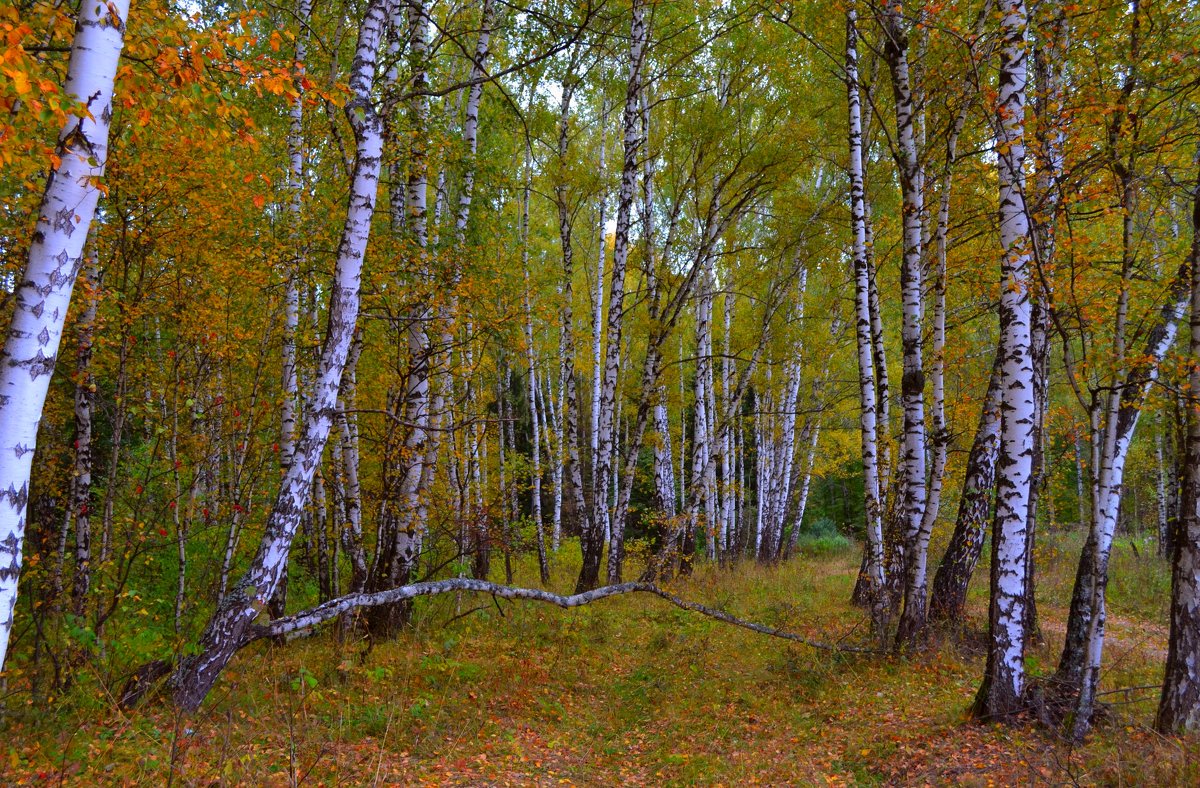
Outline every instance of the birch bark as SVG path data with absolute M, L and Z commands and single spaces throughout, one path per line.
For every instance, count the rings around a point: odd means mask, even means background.
M 565 492 L 580 526 L 580 542 L 583 564 L 579 581 L 583 581 L 585 577 L 598 578 L 600 557 L 603 546 L 593 547 L 597 526 L 591 522 L 584 495 L 579 440 L 579 412 L 574 360 L 575 353 L 573 303 L 573 281 L 574 275 L 571 213 L 566 182 L 562 180 L 555 185 L 555 196 L 563 261 L 560 320 L 560 375 L 562 390 L 561 433 L 565 442 L 566 475 Z M 574 87 L 569 77 L 563 81 L 560 110 L 558 145 L 558 158 L 565 169 L 568 154 L 570 109 Z M 578 584 L 580 590 L 589 590 Z
M 98 262 L 94 252 L 84 273 L 86 304 L 78 319 L 78 347 L 76 357 L 76 382 L 74 412 L 75 430 L 75 451 L 70 510 L 74 517 L 75 547 L 75 566 L 72 588 L 72 612 L 81 618 L 84 614 L 87 598 L 91 585 L 91 508 L 93 411 L 96 385 L 91 365 L 101 283 Z
M 392 409 L 397 420 L 403 419 L 408 429 L 402 448 L 395 446 L 396 424 L 389 425 L 389 446 L 384 470 L 385 486 L 375 561 L 366 586 L 376 592 L 408 581 L 420 551 L 420 529 L 417 520 L 429 433 L 431 401 L 429 375 L 432 350 L 427 327 L 430 311 L 427 304 L 419 302 L 405 327 L 409 366 L 405 392 L 394 400 Z M 428 8 L 423 0 L 415 0 L 406 4 L 395 3 L 390 8 L 389 21 L 394 41 L 402 27 L 401 12 L 406 5 L 411 93 L 407 108 L 410 140 L 402 226 L 397 223 L 398 183 L 393 184 L 391 221 L 393 233 L 408 232 L 414 245 L 418 272 L 427 279 L 430 274 L 428 202 L 428 144 L 429 104 L 428 96 L 429 24 Z M 408 620 L 407 606 L 382 606 L 369 612 L 368 623 L 374 635 L 385 635 Z
M 526 357 L 528 368 L 528 395 L 531 412 L 532 448 L 531 512 L 534 519 L 536 545 L 541 580 L 543 584 L 549 583 L 549 569 L 545 546 L 542 504 L 541 438 L 538 402 L 539 393 L 532 313 L 529 290 L 529 206 L 531 186 L 531 154 L 528 145 L 526 151 L 525 183 L 523 191 L 521 232 L 522 236 L 522 266 L 525 285 L 523 302 L 525 318 Z
M 616 426 L 615 415 L 624 313 L 625 277 L 629 247 L 633 205 L 637 183 L 638 157 L 641 148 L 640 127 L 640 96 L 643 64 L 648 34 L 643 0 L 634 0 L 632 7 L 628 80 L 622 120 L 624 132 L 622 173 L 619 191 L 605 339 L 604 377 L 601 393 L 596 465 L 594 469 L 593 538 L 589 545 L 596 555 L 585 558 L 577 587 L 587 591 L 599 583 L 600 551 L 603 545 L 599 531 L 608 513 Z M 620 570 L 619 551 L 609 550 L 608 579 L 612 583 Z M 622 538 L 616 532 L 623 524 L 614 522 L 612 539 Z
M 1161 363 L 1176 338 L 1179 322 L 1191 299 L 1190 284 L 1195 258 L 1191 255 L 1180 267 L 1169 289 L 1166 302 L 1153 329 L 1149 332 L 1144 352 L 1115 389 L 1115 401 L 1111 406 L 1102 431 L 1103 443 L 1097 466 L 1101 469 L 1094 484 L 1093 522 L 1077 576 L 1075 596 L 1082 596 L 1083 605 L 1074 598 L 1067 628 L 1067 641 L 1059 671 L 1068 678 L 1079 677 L 1080 690 L 1072 735 L 1081 740 L 1090 729 L 1095 705 L 1105 634 L 1108 564 L 1120 509 L 1120 499 L 1123 488 L 1125 465 L 1144 401 L 1153 382 L 1157 379 Z
M 195 711 L 246 637 L 249 628 L 272 596 L 284 570 L 292 542 L 312 486 L 312 480 L 332 424 L 342 374 L 348 355 L 359 310 L 360 280 L 376 198 L 382 158 L 382 122 L 374 106 L 372 92 L 377 56 L 386 21 L 388 0 L 373 0 L 366 10 L 360 29 L 350 79 L 351 97 L 345 108 L 357 142 L 353 177 L 330 295 L 327 331 L 308 411 L 305 415 L 296 460 L 282 480 L 260 544 L 248 570 L 224 600 L 204 630 L 198 655 L 183 659 L 172 678 L 175 702 L 186 711 Z
M 128 18 L 129 0 L 114 0 L 108 4 L 84 3 L 79 10 L 63 93 L 87 109 L 87 114 L 69 117 L 57 140 L 58 166 L 48 175 L 24 273 L 12 297 L 13 311 L 0 361 L 0 671 L 4 666 L 13 623 L 26 522 L 31 467 L 42 410 L 57 357 L 69 303 L 100 194 L 98 184 L 107 161 L 109 128 L 112 118 L 113 85 Z
M 596 489 L 595 470 L 598 466 L 599 454 L 599 424 L 603 377 L 603 360 L 602 353 L 604 329 L 604 276 L 606 253 L 606 221 L 607 193 L 604 187 L 606 168 L 607 126 L 609 110 L 608 102 L 606 97 L 602 102 L 600 129 L 599 171 L 602 184 L 599 198 L 597 235 L 598 233 L 596 274 L 592 310 L 592 383 L 590 421 L 590 455 L 593 471 L 593 490 Z M 610 514 L 605 510 L 603 528 L 606 542 L 610 536 L 611 526 Z
M 1024 0 L 1002 0 L 1000 64 L 996 144 L 999 187 L 999 226 L 1003 256 L 1001 262 L 1000 340 L 1001 372 L 999 474 L 993 536 L 988 658 L 983 681 L 975 701 L 974 714 L 985 719 L 1008 720 L 1020 709 L 1024 690 L 1026 590 L 1026 543 L 1033 445 L 1034 393 L 1034 372 L 1030 349 L 1030 302 L 1032 243 L 1024 194 L 1024 118 L 1027 76 L 1027 16 Z
M 295 450 L 298 384 L 297 369 L 297 335 L 299 327 L 300 297 L 300 278 L 304 262 L 304 244 L 302 239 L 304 174 L 303 123 L 303 111 L 305 98 L 305 66 L 307 54 L 309 21 L 312 9 L 312 0 L 298 0 L 296 11 L 299 28 L 297 32 L 294 59 L 294 87 L 296 94 L 289 109 L 289 129 L 287 139 L 289 162 L 288 179 L 290 226 L 290 243 L 295 256 L 286 272 L 285 293 L 285 316 L 282 341 L 282 378 L 283 398 L 280 414 L 280 464 L 282 473 L 286 473 L 293 461 Z
M 651 293 L 651 321 L 658 320 L 661 287 L 656 267 L 655 246 L 654 177 L 655 161 L 650 152 L 650 106 L 647 90 L 641 92 L 641 128 L 644 148 L 642 182 L 642 239 L 643 261 Z M 653 409 L 653 424 L 656 437 L 653 449 L 654 489 L 660 514 L 669 519 L 676 517 L 676 501 L 673 457 L 666 387 L 660 380 L 656 387 Z
M 858 67 L 857 11 L 853 2 L 847 8 L 846 71 L 849 114 L 849 137 L 850 203 L 853 243 L 852 249 L 855 284 L 856 343 L 859 374 L 860 444 L 864 470 L 864 503 L 867 544 L 864 574 L 867 579 L 867 603 L 871 607 L 876 628 L 882 634 L 884 622 L 884 565 L 876 402 L 877 391 L 870 298 L 871 280 L 868 264 L 863 163 L 863 147 Z
M 905 555 L 904 605 L 897 634 L 897 647 L 912 643 L 923 629 L 926 616 L 926 581 L 927 539 L 923 538 L 922 526 L 927 499 L 926 436 L 922 350 L 923 297 L 924 283 L 922 256 L 924 197 L 915 121 L 916 109 L 910 75 L 908 32 L 899 7 L 888 2 L 880 17 L 884 30 L 884 52 L 890 71 L 896 118 L 896 159 L 902 195 L 903 231 L 903 258 L 901 267 L 902 339 L 903 372 L 901 389 L 904 423 L 900 470 L 903 498 L 899 503 Z

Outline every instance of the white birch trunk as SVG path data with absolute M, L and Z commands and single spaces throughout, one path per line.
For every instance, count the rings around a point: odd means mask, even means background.
M 855 286 L 855 312 L 860 408 L 860 441 L 864 472 L 864 505 L 866 522 L 868 602 L 872 607 L 876 628 L 882 630 L 884 610 L 884 565 L 880 474 L 878 460 L 876 361 L 874 355 L 871 300 L 871 274 L 868 264 L 867 229 L 863 171 L 862 109 L 859 91 L 857 17 L 852 3 L 847 12 L 846 75 L 849 110 L 850 207 L 852 225 Z
M 1035 402 L 1034 373 L 1030 344 L 1031 328 L 1032 242 L 1024 194 L 1024 116 L 1027 76 L 1027 16 L 1024 0 L 1003 0 L 1000 4 L 1002 34 L 996 141 L 999 188 L 1000 241 L 1002 246 L 1000 319 L 1001 333 L 1001 415 L 996 508 L 993 531 L 989 650 L 985 676 L 975 702 L 975 714 L 986 719 L 1007 719 L 1021 708 L 1024 689 L 1025 619 L 1027 608 L 1025 579 L 1027 555 L 1025 546 L 1034 444 L 1033 427 Z
M 370 233 L 382 159 L 382 123 L 372 101 L 376 59 L 386 22 L 387 0 L 375 0 L 367 7 L 360 29 L 350 80 L 352 96 L 345 110 L 356 135 L 357 149 L 353 177 L 330 295 L 328 327 L 309 408 L 306 413 L 296 459 L 282 481 L 257 552 L 249 568 L 213 616 L 201 638 L 199 655 L 182 660 L 173 678 L 176 704 L 187 710 L 196 710 L 230 659 L 243 642 L 250 625 L 268 603 L 286 567 L 289 551 L 312 486 L 313 477 L 331 427 L 342 374 L 347 359 L 359 310 L 361 272 Z
M 820 422 L 815 422 L 809 430 L 809 442 L 807 454 L 804 466 L 804 474 L 799 489 L 790 542 L 790 553 L 796 550 L 811 488 L 811 483 L 814 472 L 816 457 L 821 429 Z M 806 424 L 806 429 L 811 425 Z
M 621 344 L 624 312 L 625 278 L 633 205 L 636 189 L 638 157 L 641 148 L 640 129 L 640 98 L 643 65 L 648 35 L 643 0 L 634 0 L 632 10 L 628 81 L 623 114 L 624 152 L 616 222 L 613 263 L 610 280 L 608 314 L 605 336 L 604 376 L 600 402 L 599 433 L 595 474 L 594 529 L 603 523 L 609 508 L 611 474 L 613 466 L 617 386 L 621 357 Z M 618 582 L 620 570 L 620 550 L 609 550 L 608 582 Z M 613 521 L 611 540 L 623 540 L 622 523 Z M 593 585 L 599 580 L 586 579 Z
M 308 22 L 311 16 L 312 0 L 299 0 L 296 11 L 298 24 L 294 61 L 296 94 L 289 109 L 289 129 L 287 137 L 287 147 L 289 156 L 288 187 L 290 194 L 289 209 L 291 226 L 290 241 L 294 257 L 285 273 L 285 316 L 282 341 L 282 376 L 283 399 L 281 407 L 280 442 L 280 470 L 285 473 L 293 461 L 295 450 L 298 384 L 297 369 L 297 336 L 299 328 L 300 298 L 300 278 L 304 263 L 303 222 L 302 214 L 304 181 L 303 118 L 305 73 L 308 39 Z
M 1095 466 L 1099 468 L 1094 485 L 1093 521 L 1086 550 L 1091 550 L 1090 582 L 1084 591 L 1089 600 L 1082 677 L 1073 733 L 1076 739 L 1082 739 L 1090 731 L 1098 686 L 1105 635 L 1108 566 L 1119 513 L 1126 461 L 1146 395 L 1158 375 L 1160 365 L 1176 338 L 1179 321 L 1186 310 L 1191 297 L 1190 285 L 1192 267 L 1200 263 L 1194 251 L 1192 257 L 1181 266 L 1170 288 L 1167 302 L 1162 308 L 1158 323 L 1149 334 L 1143 355 L 1115 389 L 1114 402 L 1110 403 L 1103 429 L 1103 446 Z
M 641 111 L 641 126 L 644 149 L 642 180 L 642 228 L 643 264 L 647 274 L 648 288 L 651 292 L 651 319 L 657 319 L 660 281 L 656 270 L 654 204 L 654 158 L 650 153 L 650 108 L 648 90 L 643 90 L 640 95 Z M 675 491 L 675 477 L 666 386 L 660 382 L 656 386 L 653 409 L 653 427 L 657 437 L 653 447 L 654 488 L 660 513 L 667 518 L 675 518 L 677 503 Z
M 546 436 L 547 452 L 552 459 L 551 474 L 553 504 L 551 546 L 552 552 L 557 552 L 560 546 L 561 539 L 564 463 L 563 437 L 561 413 L 562 409 L 561 386 L 557 395 L 554 391 L 548 376 L 546 376 L 544 391 L 539 395 L 544 405 L 540 410 L 542 421 L 542 433 Z
M 710 426 L 709 397 L 707 391 L 711 358 L 709 343 L 711 336 L 711 279 L 712 257 L 706 253 L 703 259 L 701 272 L 699 276 L 699 293 L 695 308 L 696 334 L 696 362 L 693 386 L 693 418 L 692 465 L 688 505 L 689 527 L 696 534 L 703 528 L 706 538 L 706 548 L 711 559 L 713 551 L 712 524 L 706 517 L 706 506 L 708 493 L 707 474 L 710 462 Z
M 604 329 L 604 279 L 606 252 L 606 221 L 607 193 L 602 185 L 606 170 L 607 125 L 609 109 L 608 101 L 603 99 L 600 122 L 599 172 L 602 183 L 599 199 L 597 232 L 598 236 L 596 273 L 592 309 L 592 361 L 593 367 L 590 418 L 590 455 L 593 471 L 598 467 L 599 453 L 599 425 L 603 372 L 602 350 Z M 611 516 L 605 507 L 603 525 L 605 542 L 610 539 L 611 525 Z M 596 481 L 594 477 L 592 489 L 596 489 Z
M 357 416 L 354 412 L 357 402 L 356 368 L 362 349 L 361 335 L 357 332 L 352 342 L 341 385 L 337 416 L 339 430 L 340 466 L 335 468 L 335 474 L 340 474 L 342 481 L 342 502 L 338 526 L 339 536 L 352 567 L 351 592 L 364 591 L 368 573 L 363 542 L 362 517 L 362 495 L 359 474 L 359 442 Z
M 409 321 L 407 331 L 409 361 L 408 386 L 403 402 L 404 414 L 409 427 L 403 454 L 403 474 L 394 500 L 389 501 L 387 538 L 393 540 L 387 565 L 380 567 L 381 575 L 372 579 L 371 588 L 377 591 L 408 579 L 420 552 L 420 528 L 417 522 L 429 435 L 431 400 L 429 376 L 431 345 L 427 328 L 428 306 L 422 304 Z M 418 268 L 425 276 L 429 276 L 428 153 L 429 98 L 423 92 L 428 88 L 429 32 L 429 10 L 424 0 L 407 3 L 412 97 L 408 107 L 410 131 L 409 167 L 405 203 L 407 229 L 417 248 Z M 399 30 L 401 3 L 392 8 L 392 27 Z
M 726 289 L 723 299 L 723 356 L 721 364 L 721 379 L 722 411 L 726 416 L 719 426 L 720 458 L 720 499 L 721 505 L 719 546 L 723 556 L 728 551 L 734 528 L 734 506 L 735 490 L 733 445 L 731 422 L 736 418 L 733 397 L 733 364 L 731 350 L 731 340 L 735 297 L 732 290 Z
M 523 302 L 525 318 L 526 359 L 528 367 L 528 394 L 531 413 L 532 437 L 532 450 L 531 509 L 535 527 L 535 536 L 542 584 L 549 582 L 549 571 L 545 547 L 543 515 L 542 511 L 541 428 L 538 403 L 539 392 L 529 280 L 529 251 L 528 247 L 531 164 L 531 150 L 526 145 L 525 178 L 522 206 L 522 271 L 525 285 Z
M 896 159 L 902 195 L 903 231 L 903 257 L 901 266 L 902 338 L 903 373 L 901 388 L 904 426 L 900 466 L 903 500 L 899 503 L 904 535 L 905 567 L 904 606 L 897 635 L 897 645 L 912 642 L 923 629 L 925 621 L 927 541 L 922 539 L 922 526 L 927 496 L 926 451 L 926 432 L 924 408 L 924 375 L 922 357 L 923 289 L 923 216 L 925 208 L 915 120 L 916 105 L 910 76 L 908 29 L 898 6 L 888 4 L 881 17 L 884 30 L 884 51 L 890 71 L 896 118 Z
M 4 666 L 13 623 L 29 497 L 29 481 L 39 422 L 58 352 L 71 295 L 100 194 L 98 186 L 107 159 L 109 129 L 112 117 L 113 85 L 129 12 L 129 0 L 115 0 L 106 4 L 84 3 L 79 12 L 63 89 L 66 96 L 87 109 L 87 115 L 70 117 L 59 135 L 55 155 L 59 163 L 47 179 L 23 277 L 13 295 L 13 310 L 0 362 L 0 671 Z
M 74 518 L 75 546 L 75 566 L 72 588 L 72 612 L 77 616 L 83 616 L 91 583 L 91 549 L 92 421 L 92 413 L 95 396 L 95 384 L 91 364 L 101 284 L 98 262 L 94 250 L 84 273 L 86 304 L 78 319 L 78 346 L 76 358 L 76 381 L 74 410 L 75 430 L 75 447 L 74 468 L 71 490 L 72 496 L 69 512 Z
M 491 30 L 494 20 L 494 0 L 483 0 L 481 25 L 470 73 L 471 86 L 466 105 L 466 113 L 463 128 L 463 139 L 467 146 L 468 158 L 465 168 L 456 224 L 456 239 L 460 249 L 465 243 L 475 180 L 479 107 L 486 75 L 485 64 L 490 52 L 490 40 Z
M 1167 553 L 1169 516 L 1167 507 L 1166 482 L 1167 473 L 1164 458 L 1164 449 L 1161 424 L 1155 434 L 1156 482 L 1157 552 L 1160 557 L 1166 557 Z
M 602 547 L 592 547 L 600 526 L 591 522 L 584 496 L 578 431 L 579 421 L 579 406 L 575 376 L 574 353 L 573 280 L 574 276 L 571 211 L 568 204 L 566 183 L 561 181 L 554 187 L 563 260 L 560 319 L 560 373 L 561 399 L 560 412 L 563 455 L 567 464 L 565 491 L 580 527 L 580 538 L 583 563 L 577 588 L 587 590 L 598 582 L 600 554 Z M 566 168 L 569 139 L 569 115 L 573 86 L 568 82 L 563 85 L 559 124 L 558 157 L 562 166 Z

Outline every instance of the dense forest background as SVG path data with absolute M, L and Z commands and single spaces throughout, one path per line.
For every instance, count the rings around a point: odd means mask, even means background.
M 521 598 L 574 607 L 625 594 L 656 594 L 699 615 L 775 635 L 832 660 L 914 660 L 972 642 L 975 691 L 955 702 L 979 719 L 1041 724 L 1064 741 L 1083 742 L 1108 715 L 1113 673 L 1105 651 L 1108 595 L 1142 582 L 1137 610 L 1159 628 L 1145 726 L 1169 735 L 1200 726 L 1200 513 L 1200 371 L 1200 112 L 1200 10 L 1189 0 L 889 2 L 430 1 L 9 3 L 0 4 L 0 267 L 7 331 L 0 400 L 0 727 L 49 721 L 93 695 L 132 709 L 147 693 L 194 713 L 239 650 L 265 639 L 264 653 L 369 652 Z M 771 606 L 739 605 L 749 583 L 773 599 L 826 599 L 838 617 L 798 620 Z M 832 566 L 848 583 L 801 589 Z M 317 684 L 301 667 L 295 693 Z

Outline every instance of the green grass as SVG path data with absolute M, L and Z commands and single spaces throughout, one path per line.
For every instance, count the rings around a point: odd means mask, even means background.
M 986 611 L 985 567 L 979 567 L 963 643 L 939 639 L 927 652 L 904 658 L 833 654 L 737 629 L 645 597 L 624 596 L 574 610 L 449 595 L 420 602 L 415 630 L 372 649 L 326 635 L 280 647 L 257 643 L 238 656 L 198 717 L 184 720 L 160 702 L 132 714 L 120 713 L 99 681 L 84 681 L 48 709 L 10 708 L 4 724 L 4 783 L 22 784 L 60 777 L 75 783 L 163 784 L 171 774 L 183 784 L 394 784 L 497 785 L 888 784 L 901 783 L 1020 784 L 1040 782 L 1195 784 L 1200 775 L 1196 742 L 1160 739 L 1148 730 L 1158 693 L 1148 690 L 1112 695 L 1115 722 L 1101 729 L 1086 747 L 1071 750 L 1038 730 L 976 725 L 965 718 L 984 663 L 977 647 Z M 866 633 L 862 613 L 846 604 L 859 560 L 852 546 L 770 567 L 742 564 L 731 570 L 702 566 L 672 591 L 741 616 L 829 641 L 860 641 Z M 1114 554 L 1113 618 L 1103 686 L 1107 689 L 1157 684 L 1165 635 L 1166 566 L 1139 544 L 1140 559 L 1123 539 Z M 1080 539 L 1049 534 L 1039 551 L 1040 606 L 1047 643 L 1030 651 L 1030 665 L 1042 672 L 1054 667 Z M 574 546 L 565 546 L 556 563 L 551 587 L 569 590 L 577 566 Z M 517 582 L 536 585 L 536 565 L 520 562 Z M 458 612 L 481 608 L 452 622 Z

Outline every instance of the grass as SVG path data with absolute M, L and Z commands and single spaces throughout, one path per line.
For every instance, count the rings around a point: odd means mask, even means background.
M 415 631 L 372 648 L 323 636 L 285 646 L 253 645 L 235 660 L 198 717 L 182 719 L 161 702 L 129 715 L 118 711 L 99 682 L 84 682 L 48 710 L 12 709 L 4 723 L 3 782 L 18 785 L 60 781 L 79 784 L 338 784 L 539 785 L 966 784 L 1197 784 L 1197 741 L 1161 739 L 1148 729 L 1158 696 L 1154 689 L 1110 694 L 1115 717 L 1084 748 L 1070 749 L 1039 730 L 976 725 L 965 718 L 984 664 L 978 637 L 937 642 L 926 652 L 905 658 L 840 656 L 749 633 L 675 608 L 657 599 L 624 596 L 572 611 L 449 595 L 420 603 Z M 853 547 L 804 555 L 779 567 L 701 568 L 673 591 L 751 619 L 826 640 L 863 638 L 863 615 L 847 603 L 859 557 Z M 1140 558 L 1123 538 L 1115 554 L 1105 690 L 1158 684 L 1165 645 L 1166 565 L 1139 543 Z M 1051 535 L 1039 552 L 1041 614 L 1047 643 L 1030 651 L 1030 670 L 1047 673 L 1055 664 L 1080 539 Z M 982 632 L 986 609 L 985 566 L 970 594 L 968 633 Z M 555 566 L 552 588 L 569 589 L 575 569 L 568 546 Z M 536 566 L 522 562 L 517 582 L 536 584 Z

